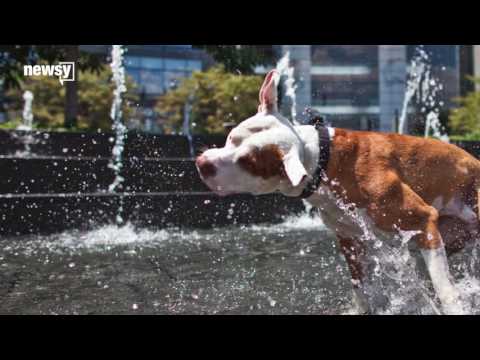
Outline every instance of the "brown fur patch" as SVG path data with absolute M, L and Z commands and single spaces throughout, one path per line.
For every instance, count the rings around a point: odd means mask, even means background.
M 267 145 L 259 149 L 256 148 L 238 159 L 238 163 L 240 167 L 249 173 L 254 176 L 259 176 L 266 179 L 276 176 L 284 176 L 283 158 L 283 154 L 277 145 L 271 145 Z
M 395 227 L 405 230 L 419 230 L 423 233 L 416 238 L 420 247 L 427 249 L 437 248 L 442 243 L 438 227 L 438 211 L 431 206 L 435 199 L 440 196 L 447 202 L 459 193 L 470 199 L 470 204 L 475 201 L 475 192 L 480 186 L 480 162 L 463 150 L 453 145 L 444 143 L 437 140 L 392 134 L 352 131 L 341 129 L 335 129 L 335 135 L 331 145 L 331 154 L 327 172 L 328 179 L 336 180 L 335 185 L 329 183 L 330 189 L 341 195 L 347 203 L 355 203 L 358 208 L 366 208 L 377 227 L 385 231 L 394 231 Z

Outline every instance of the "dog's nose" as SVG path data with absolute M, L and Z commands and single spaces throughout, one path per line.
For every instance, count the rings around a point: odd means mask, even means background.
M 203 156 L 199 156 L 196 160 L 196 164 L 201 175 L 205 178 L 211 177 L 215 176 L 217 170 L 214 164 Z

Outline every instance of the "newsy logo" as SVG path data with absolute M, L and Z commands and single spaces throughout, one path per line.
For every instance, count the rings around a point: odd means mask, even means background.
M 75 62 L 59 62 L 59 65 L 24 65 L 24 76 L 58 76 L 61 85 L 67 81 L 75 81 Z

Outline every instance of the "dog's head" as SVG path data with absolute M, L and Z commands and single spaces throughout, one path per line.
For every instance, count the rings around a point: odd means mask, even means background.
M 270 193 L 278 190 L 287 194 L 301 183 L 308 174 L 302 162 L 304 149 L 303 144 L 292 124 L 278 112 L 277 103 L 277 87 L 280 75 L 274 70 L 267 75 L 259 93 L 260 104 L 256 115 L 244 121 L 231 131 L 223 148 L 209 149 L 197 158 L 196 162 L 197 168 L 202 179 L 210 189 L 220 195 L 226 195 L 236 193 L 251 193 L 256 195 Z

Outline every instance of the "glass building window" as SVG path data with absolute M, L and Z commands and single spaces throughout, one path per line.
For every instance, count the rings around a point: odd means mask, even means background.
M 333 65 L 337 66 L 356 65 L 378 66 L 378 45 L 312 45 L 311 49 L 312 53 L 312 65 Z
M 379 116 L 378 59 L 378 45 L 311 45 L 311 83 L 312 105 L 327 117 L 335 126 L 362 129 L 371 129 Z
M 160 58 L 152 58 L 147 57 L 143 58 L 141 63 L 141 67 L 147 69 L 162 69 L 164 66 L 164 60 Z
M 188 59 L 186 68 L 189 70 L 194 71 L 199 71 L 202 69 L 202 65 L 201 61 L 197 60 L 189 60 Z
M 165 69 L 170 70 L 182 70 L 186 69 L 186 60 L 182 59 L 165 59 Z
M 198 60 L 167 58 L 162 58 L 135 56 L 126 56 L 126 71 L 134 80 L 138 84 L 139 90 L 149 95 L 156 96 L 178 86 L 182 79 L 189 77 L 195 71 L 202 69 L 202 62 Z
M 163 58 L 146 57 L 130 56 L 126 56 L 126 67 L 138 68 L 155 69 L 161 69 L 164 67 Z

